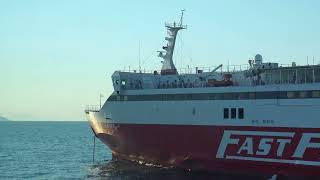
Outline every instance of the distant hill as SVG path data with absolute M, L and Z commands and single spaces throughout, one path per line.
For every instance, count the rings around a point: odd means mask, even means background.
M 7 118 L 0 116 L 0 121 L 9 121 Z

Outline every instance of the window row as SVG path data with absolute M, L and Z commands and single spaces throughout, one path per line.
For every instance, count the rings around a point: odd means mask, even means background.
M 224 108 L 223 111 L 223 115 L 224 119 L 244 119 L 244 108 Z
M 113 95 L 107 100 L 114 101 L 168 101 L 172 101 L 177 100 L 175 101 L 192 100 L 238 100 L 261 99 L 290 99 L 313 98 L 320 98 L 320 90 L 315 90 L 313 91 L 278 91 L 256 92 L 247 92 L 225 93 L 209 93 L 187 94 L 164 94 L 142 95 L 130 95 L 126 96 L 120 95 Z

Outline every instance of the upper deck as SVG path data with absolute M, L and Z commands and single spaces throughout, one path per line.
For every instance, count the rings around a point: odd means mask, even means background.
M 179 70 L 177 75 L 161 75 L 156 71 L 146 71 L 144 70 L 140 72 L 134 70 L 124 71 L 116 71 L 112 77 L 115 89 L 117 92 L 117 86 L 119 91 L 128 90 L 158 89 L 181 88 L 199 88 L 229 86 L 253 86 L 277 85 L 290 84 L 301 84 L 320 83 L 320 65 L 305 65 L 301 66 L 289 65 L 281 65 L 270 67 L 263 67 L 269 63 L 263 63 L 263 65 L 258 67 L 256 66 L 243 65 L 214 67 L 200 67 L 183 69 Z

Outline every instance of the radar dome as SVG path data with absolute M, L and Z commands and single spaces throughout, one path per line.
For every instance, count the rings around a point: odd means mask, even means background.
M 258 64 L 262 64 L 262 59 L 263 61 L 262 55 L 258 54 L 255 56 L 255 63 Z

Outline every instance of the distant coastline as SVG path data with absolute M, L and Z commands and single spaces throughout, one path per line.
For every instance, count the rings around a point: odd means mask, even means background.
M 0 122 L 3 121 L 10 121 L 10 120 L 4 117 L 0 116 Z

